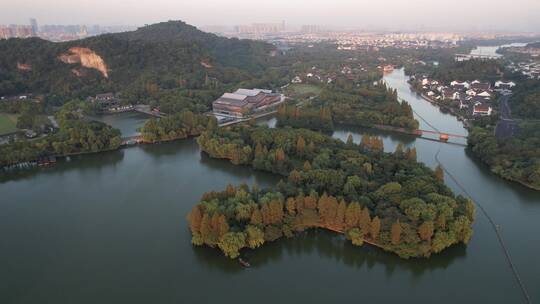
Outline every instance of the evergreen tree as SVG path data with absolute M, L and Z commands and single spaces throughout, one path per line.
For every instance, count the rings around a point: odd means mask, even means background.
M 354 143 L 352 134 L 350 133 L 349 132 L 348 137 L 346 143 L 349 146 L 353 146 Z

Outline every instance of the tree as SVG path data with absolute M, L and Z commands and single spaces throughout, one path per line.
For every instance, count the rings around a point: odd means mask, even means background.
M 398 245 L 400 242 L 401 238 L 402 228 L 400 223 L 399 220 L 391 225 L 391 243 L 394 245 Z
M 239 257 L 239 250 L 245 247 L 246 244 L 245 239 L 245 234 L 236 232 L 229 232 L 221 237 L 218 243 L 219 248 L 221 249 L 226 256 L 232 259 Z
M 371 222 L 369 211 L 367 208 L 368 207 L 364 207 L 360 215 L 359 222 L 358 222 L 361 229 L 366 233 L 368 233 L 370 228 Z
M 402 143 L 399 143 L 396 147 L 395 152 L 394 152 L 396 156 L 401 157 L 403 156 L 404 152 L 404 148 Z
M 255 208 L 252 213 L 250 220 L 250 224 L 253 225 L 258 226 L 262 226 L 263 223 L 262 214 L 259 208 Z
M 282 148 L 278 148 L 275 153 L 275 159 L 277 163 L 282 163 L 285 159 L 285 153 Z
M 306 160 L 303 166 L 303 171 L 307 171 L 306 172 L 311 170 L 312 168 L 310 162 Z
M 418 232 L 420 236 L 421 239 L 425 241 L 429 241 L 433 237 L 434 231 L 434 226 L 433 222 L 429 221 L 427 221 L 423 223 L 418 227 Z
M 349 146 L 353 146 L 354 142 L 353 137 L 351 133 L 349 133 L 348 136 L 346 143 Z
M 247 237 L 247 244 L 249 248 L 254 249 L 259 247 L 264 244 L 264 233 L 261 229 L 256 226 L 250 225 L 248 225 L 246 229 Z
M 212 247 L 216 244 L 214 242 L 213 244 L 212 231 L 211 219 L 210 216 L 206 213 L 205 213 L 202 218 L 201 223 L 200 232 L 202 239 L 204 243 Z
M 435 176 L 438 181 L 443 182 L 444 182 L 444 173 L 443 169 L 441 165 L 438 165 L 435 170 Z
M 348 204 L 347 209 L 345 215 L 345 221 L 346 229 L 351 229 L 357 226 L 360 218 L 361 210 L 360 204 L 356 202 L 355 202 Z
M 361 228 L 353 228 L 347 232 L 347 238 L 351 240 L 353 245 L 358 246 L 362 246 L 364 242 L 364 230 L 363 232 Z
M 341 200 L 339 204 L 337 209 L 336 216 L 334 223 L 334 227 L 338 230 L 343 230 L 345 223 L 345 214 L 347 209 L 347 205 L 345 201 L 343 200 Z
M 376 240 L 378 239 L 380 232 L 381 226 L 381 222 L 379 218 L 379 217 L 376 216 L 372 221 L 370 227 L 370 231 L 371 239 Z
M 200 232 L 202 219 L 202 215 L 199 206 L 195 205 L 192 209 L 189 215 L 189 218 L 190 228 L 193 234 L 199 234 Z
M 305 148 L 306 143 L 305 142 L 304 138 L 301 136 L 299 136 L 296 145 L 296 154 L 301 157 L 304 156 Z
M 286 205 L 287 213 L 292 216 L 295 216 L 296 214 L 296 202 L 294 197 L 289 197 L 287 200 Z
M 407 158 L 411 160 L 416 161 L 417 159 L 417 152 L 416 147 L 414 147 L 407 150 Z

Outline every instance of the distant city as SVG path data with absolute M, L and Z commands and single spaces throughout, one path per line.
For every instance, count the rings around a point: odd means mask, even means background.
M 122 32 L 136 29 L 136 26 L 114 26 L 92 25 L 44 25 L 40 26 L 35 18 L 31 18 L 28 24 L 20 24 L 0 25 L 0 39 L 19 38 L 26 38 L 37 37 L 48 40 L 57 42 L 75 40 L 97 35 L 108 33 Z
M 457 46 L 459 42 L 469 39 L 492 39 L 514 37 L 528 38 L 539 37 L 538 33 L 521 32 L 523 33 L 473 32 L 422 31 L 401 31 L 352 28 L 343 28 L 313 24 L 290 26 L 283 21 L 279 23 L 255 23 L 246 25 L 226 26 L 202 26 L 201 30 L 230 38 L 251 39 L 269 41 L 278 44 L 286 45 L 300 43 L 308 43 L 329 42 L 336 43 L 339 50 L 352 50 L 389 47 L 398 48 L 449 48 Z
M 289 25 L 284 21 L 275 23 L 257 23 L 228 26 L 217 25 L 209 26 L 199 26 L 201 30 L 222 36 L 232 38 L 263 40 L 285 45 L 300 43 L 307 43 L 330 42 L 337 44 L 338 49 L 345 50 L 392 47 L 403 48 L 439 48 L 454 47 L 461 41 L 469 39 L 493 39 L 511 37 L 540 37 L 539 33 L 521 32 L 517 33 L 499 32 L 461 32 L 439 31 L 406 31 L 365 29 L 357 28 L 341 28 L 333 26 L 313 24 L 297 25 Z M 128 26 L 122 25 L 111 26 L 97 25 L 40 25 L 35 18 L 30 18 L 28 24 L 20 24 L 0 25 L 0 39 L 37 37 L 56 42 L 75 40 L 102 34 L 135 30 L 138 26 L 132 25 Z

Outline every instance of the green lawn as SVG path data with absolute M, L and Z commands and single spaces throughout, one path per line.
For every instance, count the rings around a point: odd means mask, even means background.
M 0 135 L 2 135 L 18 131 L 16 127 L 17 117 L 18 116 L 14 114 L 10 114 L 0 113 Z
M 309 84 L 292 84 L 287 88 L 289 95 L 315 95 L 313 96 L 319 95 L 322 89 L 318 86 Z

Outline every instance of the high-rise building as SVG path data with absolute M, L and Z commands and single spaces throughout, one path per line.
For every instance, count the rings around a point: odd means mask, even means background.
M 30 20 L 30 24 L 33 32 L 33 34 L 35 37 L 38 33 L 39 29 L 37 21 L 35 18 L 31 18 Z

